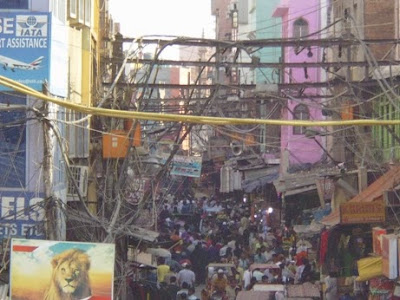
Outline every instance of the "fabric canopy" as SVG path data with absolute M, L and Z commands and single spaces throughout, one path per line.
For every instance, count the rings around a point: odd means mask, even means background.
M 279 178 L 279 168 L 270 168 L 268 169 L 267 169 L 269 174 L 265 174 L 265 175 L 254 179 L 244 180 L 242 183 L 242 188 L 246 193 L 250 193 L 254 191 L 256 188 L 261 187 L 268 183 L 272 183 L 273 182 Z
M 171 258 L 171 253 L 168 249 L 160 248 L 149 248 L 145 251 L 148 253 L 159 257 L 170 258 Z

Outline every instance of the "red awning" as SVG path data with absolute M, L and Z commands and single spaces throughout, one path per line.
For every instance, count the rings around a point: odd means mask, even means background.
M 394 166 L 387 172 L 370 185 L 364 190 L 356 196 L 348 202 L 371 202 L 381 197 L 386 190 L 391 190 L 400 184 L 400 166 Z M 333 226 L 340 223 L 340 217 L 339 208 L 327 216 L 322 219 L 321 223 L 328 226 Z

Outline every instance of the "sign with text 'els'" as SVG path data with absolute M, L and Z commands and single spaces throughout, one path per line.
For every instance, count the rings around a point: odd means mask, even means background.
M 375 201 L 371 202 L 350 202 L 344 203 L 340 205 L 340 224 L 353 224 L 374 223 L 378 223 L 385 222 L 385 204 L 381 201 Z
M 49 13 L 16 13 L 0 12 L 0 75 L 15 80 L 36 90 L 41 91 L 43 82 L 49 79 L 49 71 L 50 43 L 51 39 L 50 30 L 51 29 L 50 22 L 51 18 Z M 0 85 L 0 90 L 8 90 L 10 89 Z
M 0 199 L 1 203 L 0 210 L 0 239 L 10 237 L 24 237 L 32 239 L 37 239 L 44 238 L 43 226 L 44 214 L 43 203 L 44 199 L 43 195 L 39 195 L 34 193 L 22 192 L 0 191 Z

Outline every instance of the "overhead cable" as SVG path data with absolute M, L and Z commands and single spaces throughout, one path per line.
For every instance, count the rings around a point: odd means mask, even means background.
M 253 125 L 257 124 L 283 126 L 319 126 L 323 127 L 332 126 L 366 126 L 395 125 L 400 124 L 400 120 L 383 120 L 369 119 L 347 120 L 314 121 L 300 120 L 286 120 L 238 118 L 223 118 L 202 116 L 169 114 L 142 112 L 108 109 L 96 107 L 92 107 L 76 104 L 66 100 L 61 100 L 45 95 L 6 77 L 0 75 L 0 84 L 19 92 L 53 103 L 57 105 L 87 114 L 126 119 L 132 119 L 191 123 L 195 124 L 218 125 Z

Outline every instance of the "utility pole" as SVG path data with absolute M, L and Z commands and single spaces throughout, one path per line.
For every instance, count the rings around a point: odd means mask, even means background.
M 49 112 L 49 104 L 43 100 L 41 119 L 42 123 L 43 135 L 43 178 L 44 182 L 45 204 L 45 234 L 47 240 L 60 240 L 60 231 L 58 219 L 59 219 L 58 213 L 59 211 L 57 202 L 54 198 L 53 191 L 53 176 L 52 171 L 53 161 L 52 148 L 50 127 L 47 119 Z M 48 89 L 47 82 L 42 85 L 43 94 L 47 95 L 49 94 Z
M 116 222 L 121 216 L 122 203 L 124 200 L 121 191 L 121 184 L 123 180 L 124 172 L 128 164 L 130 150 L 128 150 L 128 156 L 122 159 L 123 161 L 122 165 L 118 158 L 109 158 L 112 160 L 107 165 L 105 177 L 106 197 L 104 205 L 105 207 L 105 217 L 109 224 L 109 231 L 105 239 L 105 242 L 114 242 L 116 246 L 116 257 L 119 262 L 127 262 L 127 241 L 126 237 L 114 233 Z M 115 40 L 113 44 L 112 53 L 112 57 L 124 57 L 123 48 L 122 35 L 118 31 L 115 35 Z M 121 281 L 117 281 L 115 287 L 116 293 L 120 299 L 127 299 L 127 286 L 125 280 Z M 110 105 L 111 109 L 112 109 L 122 104 L 117 101 L 124 101 L 123 97 L 120 97 L 121 88 L 117 85 L 113 91 L 113 98 Z M 125 276 L 125 264 L 120 263 L 116 265 L 115 271 L 117 277 L 121 277 Z M 117 78 L 119 71 L 122 67 L 122 63 L 112 64 L 112 78 Z M 116 129 L 118 125 L 116 118 L 111 118 L 108 128 L 109 132 Z M 118 83 L 123 83 L 124 76 L 120 76 Z

